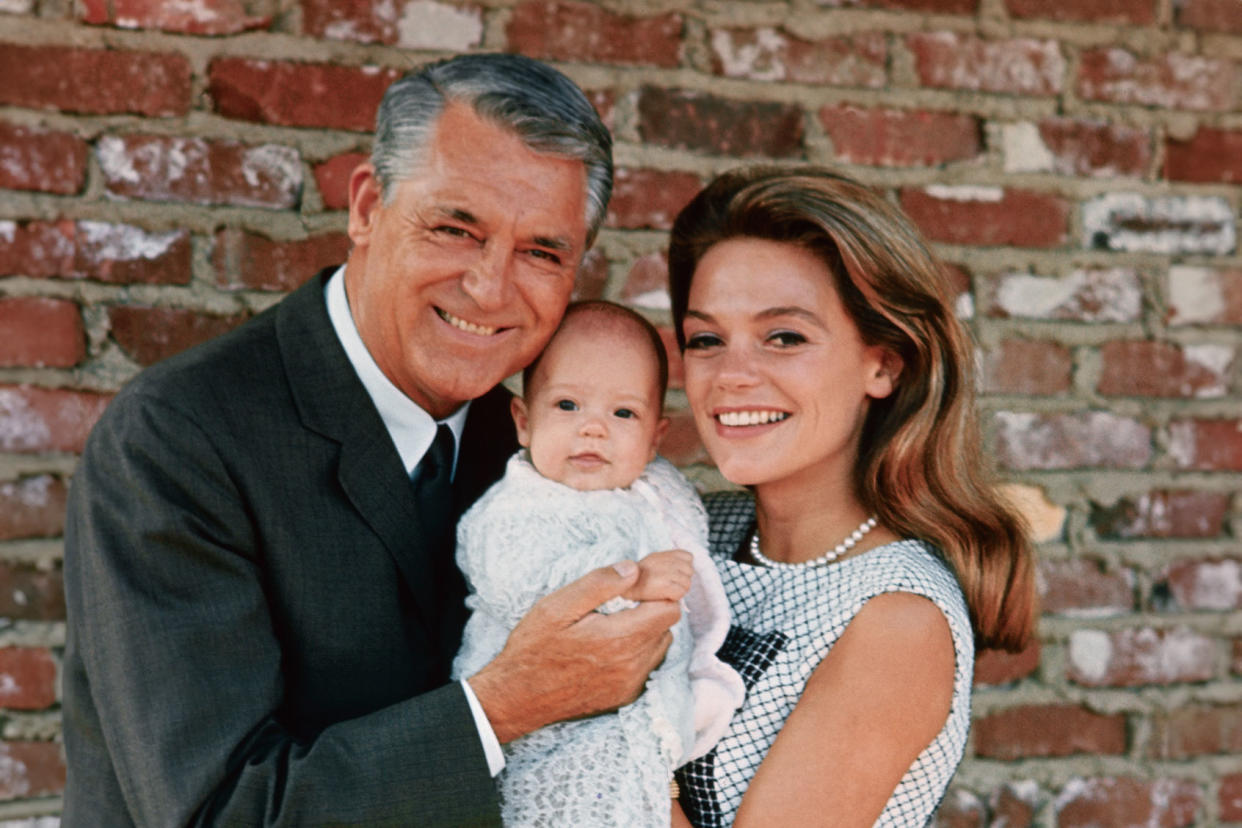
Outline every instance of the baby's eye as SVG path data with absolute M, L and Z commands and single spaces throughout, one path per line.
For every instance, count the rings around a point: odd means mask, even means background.
M 702 332 L 690 335 L 687 339 L 686 344 L 686 350 L 702 350 L 723 345 L 722 338 L 712 333 Z
M 632 409 L 624 408 L 620 408 L 614 411 L 614 416 L 624 419 L 634 418 L 638 415 Z
M 578 410 L 578 406 L 574 401 L 567 399 L 560 399 L 555 404 L 558 409 L 564 411 L 574 411 Z
M 805 343 L 807 341 L 805 337 L 797 332 L 789 331 L 777 331 L 769 335 L 769 341 L 774 341 L 778 346 L 789 347 Z

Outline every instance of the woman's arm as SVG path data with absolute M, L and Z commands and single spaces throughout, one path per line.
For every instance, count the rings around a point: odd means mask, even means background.
M 750 784 L 738 811 L 737 828 L 773 825 L 872 826 L 905 772 L 942 728 L 949 713 L 954 684 L 955 651 L 950 628 L 940 609 L 931 600 L 908 593 L 889 593 L 869 600 L 813 673 L 799 701 Z

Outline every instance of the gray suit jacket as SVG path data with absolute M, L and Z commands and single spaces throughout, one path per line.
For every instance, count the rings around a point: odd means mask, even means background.
M 452 561 L 423 549 L 411 487 L 397 452 L 331 328 L 322 295 L 327 271 L 240 329 L 146 370 L 120 392 L 93 431 L 72 486 L 66 530 L 65 571 L 68 623 L 64 670 L 64 734 L 68 767 L 64 825 L 499 825 L 496 795 L 464 694 L 447 676 L 465 618 L 463 581 Z M 499 476 L 516 443 L 503 388 L 472 403 L 462 442 L 454 493 L 458 514 Z

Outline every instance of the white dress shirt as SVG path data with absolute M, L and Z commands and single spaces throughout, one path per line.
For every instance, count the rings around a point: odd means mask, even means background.
M 329 279 L 325 287 L 325 297 L 329 318 L 350 362 L 375 406 L 396 448 L 408 475 L 412 475 L 435 438 L 438 422 L 394 385 L 381 370 L 366 347 L 358 331 L 349 307 L 342 265 Z M 491 773 L 494 777 L 504 767 L 505 761 L 498 739 L 470 685 L 463 679 L 462 685 L 475 721 Z M 442 421 L 454 434 L 454 473 L 461 438 L 469 406 L 468 402 Z

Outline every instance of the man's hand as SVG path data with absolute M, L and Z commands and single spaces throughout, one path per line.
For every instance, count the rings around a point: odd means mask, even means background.
M 689 590 L 693 573 L 693 559 L 690 553 L 684 550 L 674 549 L 653 553 L 638 561 L 639 577 L 634 586 L 622 593 L 623 598 L 636 601 L 679 601 Z
M 640 606 L 608 615 L 593 612 L 598 605 L 636 588 L 641 576 L 639 565 L 624 560 L 614 566 L 597 569 L 537 602 L 510 634 L 502 653 L 468 680 L 501 743 L 507 742 L 550 723 L 613 709 L 637 698 L 650 672 L 659 664 L 672 640 L 669 628 L 678 620 L 680 596 L 644 601 Z M 656 591 L 671 596 L 675 591 L 666 585 Z

